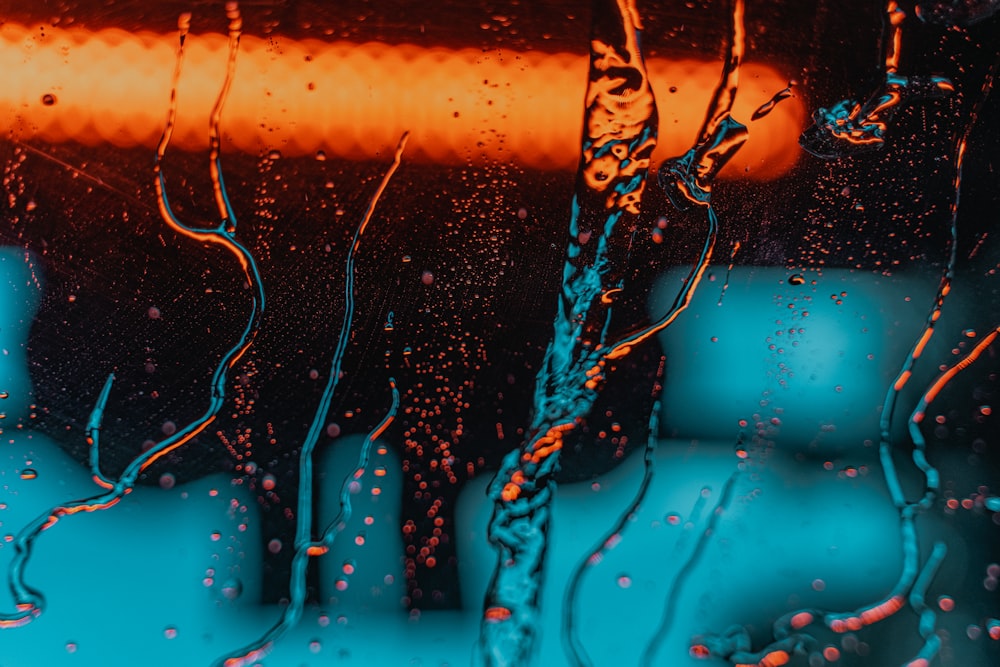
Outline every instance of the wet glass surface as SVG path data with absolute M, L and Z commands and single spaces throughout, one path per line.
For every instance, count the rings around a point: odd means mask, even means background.
M 989 665 L 1000 660 L 997 395 L 1000 249 L 995 233 L 1000 110 L 993 89 L 1000 41 L 996 2 L 653 2 L 339 3 L 0 3 L 1 208 L 0 507 L 0 664 L 9 665 L 226 664 L 335 664 Z

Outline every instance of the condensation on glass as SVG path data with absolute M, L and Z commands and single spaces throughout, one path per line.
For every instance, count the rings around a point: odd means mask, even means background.
M 1000 6 L 995 0 L 755 2 L 423 3 L 345 2 L 0 4 L 0 161 L 3 165 L 0 355 L 0 655 L 4 665 L 308 665 L 312 664 L 982 666 L 1000 661 L 1000 444 L 996 422 L 1000 248 L 996 239 Z

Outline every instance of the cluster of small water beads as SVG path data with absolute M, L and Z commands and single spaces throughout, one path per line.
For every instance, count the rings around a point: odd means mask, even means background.
M 161 163 L 173 129 L 176 112 L 176 90 L 183 51 L 183 43 L 190 26 L 190 14 L 182 15 L 179 22 L 181 46 L 173 83 L 168 121 L 158 147 L 154 169 L 159 211 L 165 223 L 175 231 L 200 243 L 220 245 L 236 257 L 253 295 L 252 308 L 248 321 L 236 343 L 223 355 L 212 377 L 209 406 L 201 416 L 137 456 L 117 479 L 109 479 L 100 470 L 98 434 L 104 409 L 110 393 L 114 376 L 110 375 L 100 394 L 87 426 L 92 476 L 105 492 L 86 499 L 77 500 L 53 507 L 22 529 L 15 539 L 15 555 L 9 570 L 9 584 L 18 611 L 0 613 L 0 627 L 18 626 L 29 622 L 42 613 L 44 606 L 44 595 L 24 582 L 24 572 L 37 537 L 64 517 L 78 513 L 104 510 L 116 504 L 133 489 L 139 476 L 155 462 L 193 439 L 214 421 L 224 404 L 229 372 L 254 342 L 265 303 L 264 292 L 256 262 L 250 252 L 235 239 L 237 223 L 222 180 L 218 124 L 235 68 L 235 57 L 242 26 L 240 14 L 235 2 L 226 7 L 229 24 L 229 62 L 224 83 L 213 109 L 210 125 L 210 171 L 215 199 L 222 222 L 215 227 L 207 229 L 189 226 L 177 218 L 169 205 Z

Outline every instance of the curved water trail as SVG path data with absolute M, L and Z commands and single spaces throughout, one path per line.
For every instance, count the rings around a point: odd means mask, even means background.
M 206 245 L 220 245 L 235 256 L 253 293 L 250 316 L 238 339 L 223 355 L 212 376 L 209 405 L 202 415 L 135 458 L 116 480 L 109 479 L 100 471 L 98 434 L 104 409 L 112 388 L 113 374 L 107 379 L 88 422 L 87 435 L 90 446 L 90 462 L 95 482 L 105 489 L 103 493 L 55 506 L 39 516 L 20 531 L 14 541 L 15 554 L 10 566 L 8 581 L 17 611 L 0 613 L 0 628 L 23 625 L 41 614 L 44 608 L 44 594 L 26 583 L 23 572 L 30 559 L 35 541 L 40 534 L 66 516 L 104 510 L 116 504 L 133 489 L 139 476 L 158 460 L 192 440 L 216 419 L 225 402 L 225 390 L 230 370 L 250 347 L 257 333 L 265 302 L 264 290 L 256 263 L 250 252 L 234 238 L 235 220 L 222 183 L 218 149 L 218 124 L 233 75 L 242 24 L 239 11 L 234 2 L 227 5 L 229 24 L 229 64 L 210 127 L 211 142 L 213 146 L 212 167 L 213 188 L 230 224 L 220 223 L 216 228 L 204 229 L 189 226 L 178 219 L 169 205 L 161 163 L 169 141 L 176 115 L 176 93 L 183 57 L 183 47 L 190 25 L 190 14 L 182 15 L 178 25 L 181 32 L 167 124 L 158 146 L 154 170 L 159 212 L 165 223 L 179 233 Z
M 942 375 L 923 396 L 909 420 L 909 431 L 913 446 L 912 461 L 925 477 L 924 489 L 917 500 L 908 500 L 902 489 L 893 456 L 895 445 L 891 432 L 893 418 L 900 396 L 933 335 L 952 285 L 957 261 L 958 221 L 963 169 L 968 138 L 978 119 L 982 106 L 992 89 L 997 63 L 994 63 L 984 81 L 979 98 L 955 143 L 954 160 L 953 196 L 949 210 L 949 234 L 947 260 L 932 304 L 924 323 L 887 392 L 880 418 L 879 456 L 887 489 L 899 513 L 903 563 L 897 582 L 888 593 L 869 603 L 847 612 L 837 612 L 812 608 L 800 609 L 785 614 L 774 623 L 774 641 L 758 651 L 751 651 L 748 633 L 744 630 L 696 638 L 692 651 L 723 657 L 735 663 L 751 665 L 766 665 L 777 659 L 787 658 L 790 651 L 814 645 L 817 640 L 805 629 L 819 622 L 836 633 L 853 632 L 891 616 L 901 610 L 908 601 L 920 618 L 918 629 L 925 642 L 916 660 L 930 661 L 937 653 L 940 642 L 933 630 L 936 620 L 935 612 L 924 603 L 926 589 L 947 553 L 945 543 L 937 543 L 925 562 L 921 565 L 916 516 L 933 505 L 940 485 L 939 473 L 925 458 L 926 445 L 919 428 L 927 406 L 955 374 L 972 364 L 995 337 L 996 331 L 989 335 L 965 358 Z
M 355 260 L 362 236 L 371 219 L 378 201 L 400 164 L 408 136 L 404 131 L 397 145 L 393 160 L 370 200 L 364 215 L 356 230 L 346 259 L 345 296 L 345 311 L 330 368 L 329 376 L 309 430 L 300 450 L 298 509 L 296 513 L 296 532 L 290 580 L 290 598 L 279 619 L 265 634 L 252 642 L 215 662 L 218 667 L 231 667 L 251 664 L 268 654 L 276 641 L 297 624 L 301 617 L 307 599 L 306 580 L 309 558 L 326 553 L 338 532 L 337 525 L 351 515 L 348 496 L 346 510 L 344 490 L 358 471 L 364 472 L 371 444 L 393 420 L 399 403 L 398 392 L 394 380 L 390 379 L 393 401 L 389 413 L 366 439 L 357 470 L 341 485 L 341 513 L 317 541 L 313 539 L 313 454 L 320 436 L 324 429 L 332 400 L 341 376 L 341 369 L 352 329 L 355 303 Z
M 649 419 L 647 440 L 643 456 L 643 478 L 631 502 L 621 513 L 615 523 L 603 536 L 584 558 L 578 562 L 566 583 L 563 596 L 563 608 L 561 636 L 565 653 L 572 664 L 578 667 L 589 667 L 593 664 L 576 629 L 577 598 L 580 586 L 587 571 L 601 562 L 605 554 L 621 542 L 625 528 L 638 511 L 645 498 L 655 473 L 655 458 L 659 436 L 659 419 L 661 403 L 658 395 L 662 387 L 662 380 L 665 367 L 665 358 L 661 358 L 654 383 L 654 402 Z
M 643 652 L 640 664 L 644 667 L 650 667 L 655 664 L 656 656 L 668 634 L 676 614 L 679 595 L 689 580 L 688 574 L 697 566 L 711 537 L 715 534 L 720 518 L 728 508 L 733 496 L 733 491 L 742 471 L 736 469 L 726 481 L 718 501 L 713 509 L 706 526 L 685 562 L 678 568 L 667 590 L 662 616 L 653 636 Z

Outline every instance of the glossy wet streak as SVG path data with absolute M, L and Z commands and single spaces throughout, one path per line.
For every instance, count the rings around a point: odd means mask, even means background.
M 638 214 L 649 166 L 649 157 L 656 143 L 658 118 L 639 44 L 640 22 L 634 0 L 598 0 L 594 3 L 589 78 L 585 99 L 584 130 L 559 301 L 551 340 L 536 378 L 533 419 L 522 446 L 508 453 L 487 492 L 495 507 L 487 533 L 497 552 L 497 562 L 487 590 L 474 662 L 481 665 L 527 665 L 534 659 L 541 620 L 540 596 L 552 498 L 564 436 L 586 418 L 604 381 L 609 344 L 606 339 L 615 297 L 621 289 L 624 265 L 627 261 L 630 232 L 622 222 Z
M 648 434 L 643 456 L 643 477 L 632 501 L 623 509 L 615 523 L 602 537 L 594 547 L 578 562 L 568 580 L 563 593 L 563 609 L 561 633 L 564 651 L 572 664 L 579 667 L 593 665 L 576 627 L 577 598 L 580 586 L 588 570 L 601 562 L 605 553 L 621 542 L 625 530 L 630 521 L 639 510 L 651 485 L 655 472 L 655 459 L 659 434 L 659 419 L 661 408 L 659 393 L 665 368 L 665 358 L 661 358 L 657 371 L 654 389 L 654 401 L 648 425 Z
M 899 612 L 907 602 L 918 616 L 918 632 L 925 641 L 917 656 L 906 665 L 929 664 L 940 648 L 940 640 L 935 631 L 936 613 L 925 601 L 926 590 L 947 554 L 946 544 L 938 541 L 922 564 L 916 518 L 922 512 L 932 507 L 940 487 L 939 472 L 926 458 L 926 443 L 920 428 L 927 406 L 957 373 L 972 364 L 997 336 L 996 330 L 982 339 L 966 357 L 946 371 L 926 390 L 909 419 L 908 429 L 913 447 L 910 459 L 924 477 L 924 489 L 916 500 L 908 500 L 903 491 L 892 453 L 898 446 L 892 435 L 892 423 L 901 392 L 907 385 L 934 332 L 951 289 L 956 267 L 958 238 L 958 212 L 961 198 L 962 176 L 968 138 L 977 121 L 984 101 L 991 91 L 996 67 L 996 62 L 985 80 L 979 98 L 954 145 L 953 197 L 949 207 L 947 257 L 937 290 L 924 323 L 887 391 L 880 417 L 880 434 L 879 455 L 887 490 L 899 514 L 902 549 L 902 566 L 896 583 L 889 592 L 851 611 L 839 612 L 811 608 L 792 611 L 779 618 L 774 625 L 774 641 L 756 652 L 751 649 L 749 635 L 745 630 L 729 630 L 725 634 L 696 638 L 694 648 L 739 664 L 766 665 L 777 654 L 785 655 L 794 650 L 812 650 L 818 645 L 816 638 L 806 630 L 813 624 L 821 623 L 836 633 L 849 633 L 879 622 Z
M 298 509 L 296 513 L 296 532 L 289 586 L 290 598 L 279 619 L 263 636 L 217 661 L 215 665 L 228 667 L 250 664 L 266 655 L 276 641 L 297 624 L 301 617 L 307 599 L 306 576 L 310 557 L 326 554 L 338 531 L 339 520 L 326 529 L 318 541 L 313 539 L 313 457 L 316 445 L 325 427 L 331 403 L 341 376 L 341 369 L 352 329 L 355 303 L 355 260 L 362 236 L 370 221 L 379 200 L 400 164 L 408 136 L 405 132 L 399 140 L 393 160 L 372 197 L 361 221 L 357 227 L 346 259 L 345 298 L 345 311 L 332 360 L 328 379 L 309 430 L 300 450 Z M 393 420 L 400 401 L 394 380 L 390 379 L 393 401 L 389 413 L 366 439 L 357 470 L 343 481 L 341 493 L 341 514 L 350 517 L 349 497 L 345 500 L 345 490 L 358 471 L 364 472 L 372 442 Z
M 11 563 L 8 580 L 18 611 L 0 613 L 0 628 L 22 625 L 43 613 L 44 595 L 24 582 L 24 570 L 30 559 L 35 540 L 44 531 L 66 516 L 103 510 L 116 504 L 133 489 L 139 476 L 160 458 L 176 450 L 197 436 L 216 419 L 225 402 L 225 392 L 230 370 L 250 347 L 257 333 L 265 303 L 264 290 L 254 258 L 223 224 L 208 229 L 190 226 L 176 217 L 168 202 L 161 162 L 167 148 L 176 115 L 176 93 L 183 57 L 183 47 L 190 24 L 190 15 L 182 15 L 179 23 L 180 37 L 167 124 L 157 150 L 154 172 L 159 211 L 165 223 L 179 233 L 203 244 L 220 245 L 235 256 L 253 295 L 251 312 L 241 334 L 235 343 L 221 358 L 212 376 L 209 405 L 201 416 L 135 458 L 115 481 L 107 478 L 99 471 L 98 433 L 104 409 L 112 389 L 113 375 L 109 376 L 88 422 L 88 438 L 91 442 L 91 469 L 96 483 L 105 489 L 104 493 L 56 506 L 39 516 L 20 531 L 14 541 L 15 555 Z M 221 178 L 218 153 L 218 123 L 234 69 L 242 21 L 234 2 L 228 6 L 230 59 L 225 82 L 217 100 L 213 126 L 215 152 L 212 162 L 220 172 L 212 174 L 213 183 L 231 216 Z

